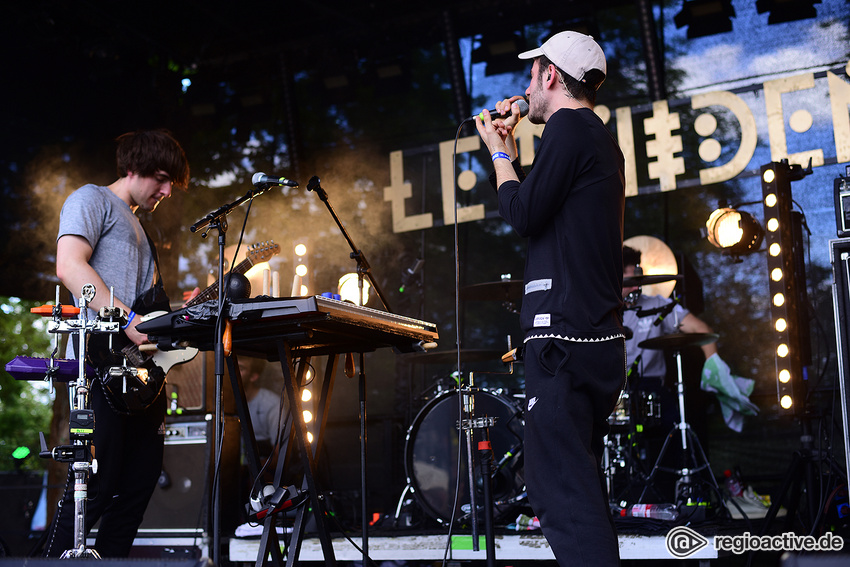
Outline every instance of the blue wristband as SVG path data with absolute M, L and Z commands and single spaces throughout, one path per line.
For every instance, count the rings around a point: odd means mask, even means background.
M 128 316 L 127 318 L 127 322 L 125 325 L 121 326 L 121 329 L 124 330 L 128 327 L 133 320 L 137 314 L 133 311 L 131 311 Z
M 507 153 L 503 152 L 496 152 L 492 154 L 492 161 L 494 162 L 498 159 L 506 159 L 510 161 L 510 157 Z

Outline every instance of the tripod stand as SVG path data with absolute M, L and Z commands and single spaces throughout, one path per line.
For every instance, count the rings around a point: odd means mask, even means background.
M 847 481 L 846 475 L 842 468 L 828 452 L 816 448 L 812 434 L 811 419 L 807 409 L 801 419 L 801 448 L 795 452 L 777 497 L 773 500 L 767 513 L 759 535 L 766 535 L 771 527 L 792 486 L 793 490 L 790 495 L 785 523 L 785 531 L 791 530 L 793 520 L 797 513 L 801 498 L 804 482 L 806 496 L 805 509 L 810 523 L 808 534 L 813 536 L 823 521 L 824 506 L 822 500 L 827 492 L 818 488 L 823 486 L 824 478 L 832 475 L 836 482 Z
M 678 475 L 675 491 L 675 502 L 679 507 L 697 505 L 699 499 L 693 478 L 695 474 L 708 469 L 708 477 L 715 490 L 720 491 L 716 481 L 710 470 L 709 463 L 698 438 L 686 420 L 685 409 L 684 384 L 681 349 L 687 346 L 699 346 L 716 341 L 719 335 L 708 333 L 676 333 L 644 341 L 637 345 L 641 348 L 652 349 L 672 348 L 677 365 L 677 392 L 679 416 L 679 423 L 675 425 L 666 438 L 638 501 L 642 503 L 647 491 L 652 486 L 658 471 L 670 472 Z M 662 467 L 661 464 L 677 429 L 681 432 L 682 467 L 678 469 Z

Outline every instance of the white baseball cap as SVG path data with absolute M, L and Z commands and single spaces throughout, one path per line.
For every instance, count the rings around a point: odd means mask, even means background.
M 608 71 L 605 56 L 601 48 L 592 37 L 575 31 L 564 31 L 556 34 L 542 44 L 539 48 L 524 52 L 517 56 L 521 59 L 532 59 L 545 55 L 552 63 L 578 81 L 585 82 L 585 74 L 589 71 L 595 69 L 603 73 L 603 80 Z M 597 84 L 590 84 L 594 88 L 598 88 L 602 81 Z

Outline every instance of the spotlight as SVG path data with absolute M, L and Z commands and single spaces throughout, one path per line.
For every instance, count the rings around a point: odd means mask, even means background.
M 494 33 L 484 33 L 479 41 L 479 46 L 474 49 L 471 55 L 472 63 L 486 63 L 485 75 L 490 76 L 503 73 L 524 70 L 524 62 L 515 56 L 519 53 L 526 50 L 526 42 L 522 32 L 515 30 L 508 32 L 498 30 Z
M 689 39 L 732 31 L 732 23 L 731 18 L 736 15 L 730 0 L 690 0 L 683 3 L 682 10 L 674 16 L 674 22 L 677 28 L 688 26 L 687 35 Z
M 812 18 L 817 17 L 817 12 L 814 6 L 815 3 L 820 3 L 821 0 L 757 0 L 756 5 L 757 13 L 762 14 L 768 11 L 770 14 L 768 20 L 769 25 L 780 23 Z
M 733 256 L 739 256 L 758 251 L 764 236 L 764 230 L 751 214 L 723 205 L 712 212 L 706 223 L 707 238 L 711 244 L 720 249 L 726 254 Z
M 357 305 L 364 305 L 368 302 L 369 296 L 370 285 L 367 279 L 363 278 L 362 299 L 361 303 L 358 273 L 349 273 L 344 275 L 339 279 L 338 286 L 339 295 L 343 301 L 348 301 Z

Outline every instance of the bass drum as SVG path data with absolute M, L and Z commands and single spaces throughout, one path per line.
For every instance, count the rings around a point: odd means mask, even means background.
M 425 512 L 442 524 L 451 522 L 456 487 L 459 492 L 459 506 L 453 517 L 463 524 L 469 517 L 470 503 L 466 440 L 465 433 L 458 436 L 458 392 L 454 390 L 442 394 L 424 406 L 408 430 L 405 445 L 405 468 L 408 484 Z M 473 453 L 476 464 L 481 459 L 476 447 L 488 430 L 494 457 L 492 483 L 495 517 L 498 522 L 499 515 L 516 507 L 525 497 L 522 473 L 522 442 L 524 426 L 520 409 L 512 399 L 484 390 L 474 390 L 471 394 L 474 403 L 473 419 L 496 418 L 495 424 L 487 429 L 475 429 Z M 483 489 L 479 486 L 476 496 L 476 505 L 483 506 Z M 460 457 L 459 488 L 458 483 L 458 457 Z

